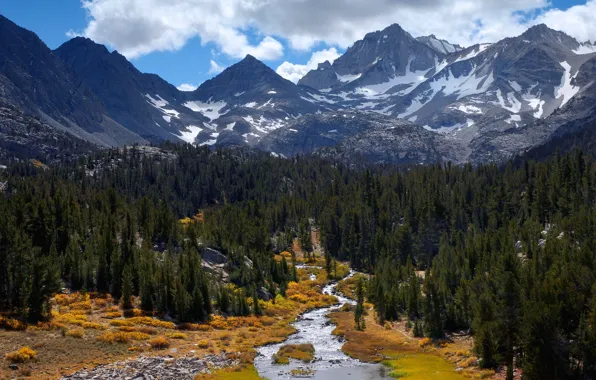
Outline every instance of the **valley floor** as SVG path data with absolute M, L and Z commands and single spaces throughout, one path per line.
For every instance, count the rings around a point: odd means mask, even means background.
M 337 301 L 334 296 L 322 294 L 321 289 L 330 281 L 322 268 L 305 267 L 298 270 L 300 282 L 290 284 L 286 298 L 278 296 L 274 303 L 262 301 L 263 317 L 214 317 L 209 323 L 178 325 L 145 315 L 137 309 L 124 312 L 111 298 L 98 294 L 59 294 L 53 300 L 53 318 L 51 322 L 34 326 L 23 326 L 7 318 L 3 320 L 4 326 L 11 326 L 14 330 L 0 330 L 0 353 L 2 357 L 25 346 L 35 350 L 35 358 L 16 363 L 4 359 L 0 366 L 0 379 L 28 377 L 39 379 L 54 379 L 75 374 L 72 379 L 82 378 L 98 366 L 105 365 L 93 372 L 105 376 L 115 369 L 125 367 L 124 361 L 145 365 L 153 357 L 171 365 L 184 358 L 207 358 L 202 366 L 188 371 L 189 379 L 259 379 L 258 374 L 252 363 L 256 354 L 255 347 L 283 341 L 296 330 L 290 324 L 305 311 L 332 305 Z M 391 375 L 411 379 L 456 379 L 497 377 L 494 372 L 482 371 L 474 367 L 476 360 L 471 353 L 472 339 L 464 336 L 437 343 L 413 338 L 403 323 L 380 325 L 376 323 L 371 305 L 367 303 L 368 311 L 365 331 L 355 331 L 353 311 L 338 311 L 329 316 L 337 326 L 333 334 L 343 336 L 346 341 L 342 349 L 348 355 L 364 362 L 385 363 L 392 371 Z M 355 281 L 340 282 L 338 290 L 350 297 Z

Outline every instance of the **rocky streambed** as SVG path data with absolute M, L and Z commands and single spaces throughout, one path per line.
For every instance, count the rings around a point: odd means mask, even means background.
M 152 379 L 169 380 L 192 380 L 197 375 L 211 372 L 218 369 L 236 366 L 240 362 L 228 358 L 226 354 L 210 355 L 199 359 L 194 357 L 176 358 L 168 356 L 156 356 L 154 357 L 142 356 L 138 358 L 99 366 L 90 370 L 83 370 L 71 375 L 62 377 L 63 380 L 101 379 L 116 380 L 148 380 Z
M 341 349 L 344 343 L 342 339 L 332 334 L 335 327 L 328 318 L 328 314 L 339 309 L 345 304 L 355 305 L 354 301 L 336 293 L 336 283 L 325 286 L 322 293 L 335 295 L 340 302 L 335 306 L 316 309 L 303 314 L 293 324 L 297 331 L 282 343 L 264 346 L 257 348 L 258 354 L 254 362 L 260 376 L 270 380 L 287 379 L 303 377 L 314 379 L 337 380 L 344 379 L 373 380 L 389 379 L 384 366 L 377 364 L 368 364 L 349 357 Z M 311 343 L 315 349 L 315 359 L 310 363 L 306 364 L 296 360 L 292 360 L 286 365 L 273 364 L 273 355 L 277 353 L 281 346 L 288 344 L 303 344 Z M 351 272 L 349 276 L 353 276 L 356 272 Z

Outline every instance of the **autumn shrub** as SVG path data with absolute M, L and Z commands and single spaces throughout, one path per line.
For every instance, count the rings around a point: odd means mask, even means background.
M 173 339 L 178 339 L 185 340 L 189 337 L 187 335 L 181 332 L 175 332 L 168 335 L 168 336 Z
M 137 331 L 147 334 L 152 335 L 156 335 L 157 333 L 157 329 L 154 328 L 149 326 L 139 326 L 141 327 L 137 327 Z
M 203 339 L 204 340 L 200 340 L 197 344 L 198 347 L 204 349 L 209 348 L 211 344 L 210 341 Z
M 84 337 L 85 331 L 82 329 L 71 329 L 66 332 L 66 336 L 75 338 L 80 339 Z
M 419 347 L 423 348 L 429 346 L 431 343 L 432 345 L 432 339 L 430 338 L 424 338 L 419 341 Z
M 8 318 L 0 316 L 0 328 L 2 328 L 13 331 L 23 331 L 27 329 L 27 325 L 24 323 L 16 319 L 10 318 Z
M 463 368 L 466 368 L 471 367 L 476 365 L 478 361 L 478 358 L 471 356 L 461 361 L 458 365 Z
M 103 316 L 108 319 L 120 318 L 123 315 L 118 311 L 115 312 L 111 311 L 113 312 L 108 312 Z
M 163 336 L 159 336 L 155 337 L 149 342 L 152 348 L 156 350 L 160 350 L 168 348 L 170 344 L 168 340 Z
M 91 322 L 83 322 L 80 326 L 86 329 L 104 330 L 107 328 L 106 326 L 99 323 Z
M 35 359 L 36 355 L 36 351 L 26 346 L 21 348 L 17 351 L 11 352 L 5 355 L 5 359 L 11 362 L 16 363 L 23 363 L 30 360 Z

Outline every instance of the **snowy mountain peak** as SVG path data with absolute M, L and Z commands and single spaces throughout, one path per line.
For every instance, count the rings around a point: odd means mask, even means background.
M 423 43 L 431 48 L 436 51 L 443 54 L 448 54 L 456 52 L 463 50 L 461 46 L 456 44 L 452 44 L 445 40 L 437 38 L 434 34 L 430 34 L 432 35 L 418 37 L 415 39 L 422 43 Z

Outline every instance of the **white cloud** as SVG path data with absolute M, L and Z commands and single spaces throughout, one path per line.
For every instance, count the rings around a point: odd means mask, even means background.
M 283 62 L 276 70 L 278 74 L 284 78 L 296 83 L 311 70 L 316 69 L 319 63 L 327 61 L 331 63 L 340 56 L 336 48 L 332 48 L 314 52 L 308 62 L 304 65 L 298 64 L 293 64 L 287 61 Z
M 249 27 L 249 20 L 242 16 L 250 6 L 250 0 L 172 0 L 168 1 L 156 0 L 81 0 L 83 8 L 88 12 L 89 22 L 82 34 L 99 43 L 108 44 L 130 59 L 156 51 L 175 51 L 181 49 L 191 38 L 199 36 L 203 44 L 214 43 L 224 53 L 235 58 L 243 58 L 247 53 L 264 60 L 279 59 L 283 54 L 283 45 L 271 36 L 265 36 L 257 44 L 251 44 L 243 29 Z
M 210 63 L 210 68 L 208 73 L 211 74 L 218 74 L 222 72 L 225 68 L 219 65 L 218 63 L 213 60 L 211 60 Z
M 197 86 L 191 84 L 185 83 L 177 87 L 178 90 L 182 91 L 189 92 L 193 91 L 197 89 Z
M 552 9 L 538 17 L 536 22 L 544 23 L 553 29 L 562 31 L 578 39 L 578 41 L 583 42 L 596 40 L 596 28 L 593 26 L 596 25 L 596 0 L 589 0 L 586 4 L 574 6 L 564 11 L 556 9 Z
M 318 43 L 345 48 L 369 32 L 382 29 L 395 22 L 415 36 L 432 34 L 465 46 L 480 42 L 493 42 L 506 37 L 520 34 L 531 25 L 542 22 L 556 29 L 561 29 L 581 40 L 596 39 L 596 0 L 592 0 L 564 11 L 551 8 L 550 0 L 292 0 L 82 0 L 83 7 L 89 12 L 89 23 L 82 33 L 98 42 L 109 44 L 131 59 L 154 51 L 179 50 L 190 38 L 199 37 L 203 44 L 214 43 L 220 52 L 234 58 L 243 58 L 247 53 L 264 60 L 280 59 L 285 49 L 279 39 L 285 39 L 293 49 L 309 50 Z

